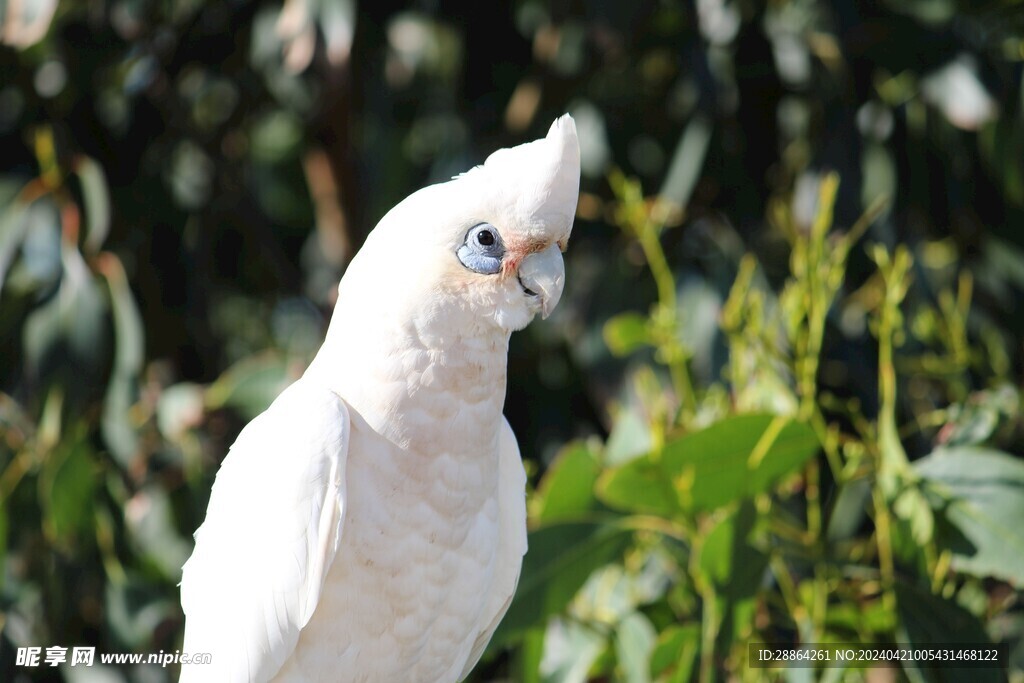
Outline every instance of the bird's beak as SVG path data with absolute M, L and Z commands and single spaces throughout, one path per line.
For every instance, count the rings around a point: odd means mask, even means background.
M 519 279 L 527 294 L 537 298 L 542 318 L 547 318 L 560 300 L 564 284 L 564 263 L 561 253 L 557 244 L 553 244 L 542 251 L 528 255 L 522 261 L 519 268 Z

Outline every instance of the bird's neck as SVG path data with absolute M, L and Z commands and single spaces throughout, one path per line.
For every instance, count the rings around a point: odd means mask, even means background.
M 327 338 L 308 374 L 326 382 L 378 432 L 397 444 L 403 445 L 432 438 L 440 442 L 461 444 L 458 450 L 471 457 L 497 437 L 505 395 L 509 333 L 492 325 L 480 324 L 466 312 L 452 311 L 450 315 L 411 315 L 389 322 L 381 321 L 362 329 L 347 329 L 334 323 L 346 319 L 336 314 Z

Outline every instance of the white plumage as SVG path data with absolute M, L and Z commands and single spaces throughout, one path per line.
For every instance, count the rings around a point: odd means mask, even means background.
M 451 181 L 423 189 L 404 200 L 382 219 L 346 272 L 326 341 L 306 373 L 242 431 L 217 475 L 205 521 L 196 534 L 196 549 L 184 568 L 180 594 L 187 621 L 183 653 L 211 652 L 213 664 L 182 666 L 182 681 L 306 681 L 444 683 L 462 680 L 475 665 L 512 599 L 526 547 L 524 474 L 515 437 L 502 415 L 509 334 L 556 305 L 564 283 L 561 256 L 569 237 L 578 194 L 579 152 L 573 119 L 563 115 L 543 139 L 494 153 L 486 163 Z

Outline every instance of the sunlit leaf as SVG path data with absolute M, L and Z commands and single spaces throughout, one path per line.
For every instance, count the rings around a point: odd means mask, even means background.
M 988 122 L 996 118 L 998 114 L 998 104 L 988 91 L 985 84 L 979 79 L 977 60 L 970 54 L 965 52 L 958 55 L 950 62 L 926 76 L 921 82 L 921 94 L 924 100 L 938 108 L 952 125 L 965 130 L 976 131 Z
M 16 48 L 20 50 L 24 50 L 39 42 L 46 36 L 58 5 L 58 0 L 23 0 L 19 2 L 13 2 L 7 3 L 0 39 L 5 44 Z
M 157 405 L 157 423 L 161 433 L 167 438 L 173 441 L 179 439 L 184 432 L 200 423 L 204 414 L 203 389 L 199 384 L 184 382 L 167 387 L 160 395 Z
M 669 516 L 678 512 L 680 507 L 675 488 L 661 463 L 655 462 L 647 455 L 633 460 L 622 466 L 604 472 L 598 480 L 597 489 L 598 497 L 611 507 L 639 513 L 646 513 Z
M 320 3 L 319 8 L 318 22 L 326 44 L 327 59 L 335 66 L 342 66 L 348 60 L 355 31 L 356 21 L 356 0 L 340 0 L 336 2 Z
M 649 451 L 652 446 L 651 428 L 634 410 L 623 409 L 617 416 L 604 449 L 604 462 L 609 465 L 620 465 Z
M 579 590 L 573 600 L 569 610 L 570 615 L 581 620 L 609 625 L 614 625 L 644 605 L 657 601 L 677 578 L 678 566 L 667 557 L 665 552 L 654 549 L 647 552 L 642 566 L 638 567 L 633 563 L 626 567 L 619 563 L 611 563 L 594 571 Z
M 625 356 L 643 346 L 652 344 L 647 317 L 634 312 L 626 312 L 613 317 L 605 323 L 603 330 L 604 339 L 610 351 L 617 356 Z
M 881 197 L 893 197 L 896 193 L 899 179 L 895 160 L 892 153 L 886 145 L 874 142 L 865 143 L 861 164 L 864 182 L 861 192 L 862 205 L 866 208 L 870 206 Z
M 545 473 L 538 486 L 537 491 L 531 502 L 534 522 L 543 523 L 578 517 L 592 508 L 595 501 L 593 487 L 599 472 L 599 466 L 596 456 L 585 443 L 579 442 L 566 446 L 556 457 Z
M 110 199 L 105 175 L 101 166 L 92 157 L 82 156 L 77 160 L 76 169 L 81 185 L 84 204 L 86 224 L 86 235 L 83 245 L 84 250 L 88 253 L 93 254 L 97 253 L 105 240 L 109 232 L 111 216 Z
M 34 293 L 37 300 L 44 293 L 48 293 L 61 276 L 62 258 L 59 211 L 53 199 L 47 196 L 27 204 L 16 197 L 0 216 L 0 290 L 18 293 Z
M 24 219 L 27 208 L 25 203 L 16 199 L 9 202 L 0 214 L 0 291 L 2 291 L 8 270 L 20 247 L 28 227 L 28 222 Z
M 23 336 L 28 371 L 34 376 L 60 381 L 70 388 L 82 391 L 92 389 L 84 383 L 89 377 L 97 375 L 101 369 L 110 337 L 107 318 L 108 306 L 107 299 L 100 291 L 80 252 L 72 246 L 63 245 L 62 252 L 63 275 L 58 292 L 47 302 L 33 311 L 26 321 Z
M 953 568 L 979 576 L 995 576 L 1024 586 L 1024 501 L 1024 461 L 1001 452 L 975 447 L 942 448 L 914 463 L 915 470 L 938 494 L 938 511 L 960 534 L 948 535 L 944 542 L 953 551 Z
M 950 419 L 940 432 L 939 438 L 944 447 L 977 445 L 989 439 L 1003 420 L 1015 418 L 1019 415 L 1021 398 L 1018 390 L 1010 385 L 1004 384 L 996 388 L 980 392 L 971 396 L 969 400 L 952 406 L 948 410 Z
M 271 403 L 295 377 L 290 373 L 290 366 L 286 359 L 274 353 L 266 353 L 244 359 L 233 365 L 218 378 L 208 389 L 206 395 L 206 404 L 209 409 L 217 409 L 227 407 L 237 410 L 243 417 L 250 418 L 254 417 L 267 408 Z
M 622 679 L 627 683 L 648 683 L 651 679 L 649 661 L 657 639 L 657 633 L 649 619 L 640 612 L 633 612 L 625 617 L 617 626 L 615 638 L 615 650 Z
M 688 123 L 676 147 L 663 185 L 660 192 L 661 196 L 679 206 L 686 207 L 703 169 L 713 130 L 712 120 L 701 114 L 697 114 Z
M 791 419 L 766 415 L 742 415 L 726 419 L 706 429 L 686 435 L 665 445 L 660 454 L 651 454 L 607 471 L 599 478 L 597 490 L 600 498 L 610 506 L 631 511 L 673 515 L 685 510 L 707 510 L 766 491 L 781 477 L 796 470 L 818 451 L 819 445 L 813 430 L 805 424 Z
M 569 619 L 553 618 L 544 633 L 543 656 L 539 664 L 540 680 L 545 683 L 586 683 L 589 671 L 605 647 L 607 638 L 603 633 L 579 621 Z
M 666 628 L 660 633 L 650 657 L 650 675 L 662 683 L 684 683 L 690 680 L 699 649 L 700 639 L 700 629 L 698 624 L 689 624 L 685 625 L 673 625 Z
M 106 253 L 100 256 L 100 272 L 106 277 L 109 288 L 114 330 L 114 355 L 113 368 L 104 401 L 102 420 L 103 435 L 108 447 L 119 462 L 125 467 L 138 450 L 138 432 L 130 417 L 130 409 L 137 399 L 137 385 L 144 361 L 144 335 L 142 319 L 120 261 L 113 254 Z
M 897 494 L 892 504 L 893 510 L 897 517 L 909 525 L 911 536 L 916 546 L 923 546 L 932 540 L 934 529 L 934 517 L 933 512 L 925 496 L 916 486 L 906 485 Z

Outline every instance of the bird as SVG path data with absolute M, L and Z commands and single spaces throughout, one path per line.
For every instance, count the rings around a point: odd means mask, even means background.
M 468 677 L 510 605 L 527 549 L 525 474 L 516 437 L 504 415 L 509 335 L 556 308 L 565 280 L 564 258 L 579 198 L 580 152 L 574 120 L 567 114 L 557 118 L 543 138 L 495 151 L 480 165 L 445 182 L 427 186 L 404 198 L 377 223 L 344 273 L 325 340 L 305 372 L 242 430 L 219 467 L 192 555 L 183 566 L 180 592 L 185 621 L 183 654 L 208 653 L 209 663 L 182 664 L 181 682 L 232 682 L 453 683 Z

